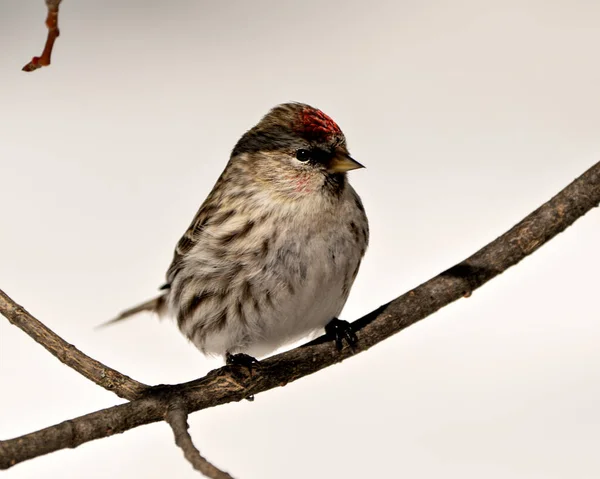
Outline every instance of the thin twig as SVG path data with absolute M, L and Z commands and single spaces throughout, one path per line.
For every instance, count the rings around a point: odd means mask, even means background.
M 48 31 L 46 42 L 41 57 L 34 56 L 31 61 L 22 68 L 22 71 L 29 72 L 34 71 L 44 66 L 47 66 L 51 64 L 51 57 L 54 45 L 54 44 L 60 33 L 58 26 L 58 22 L 59 6 L 62 0 L 45 0 L 48 11 L 47 13 L 46 24 Z
M 13 439 L 0 442 L 0 469 L 6 469 L 17 463 L 61 449 L 78 445 L 147 424 L 163 420 L 170 402 L 175 396 L 181 400 L 188 413 L 234 401 L 286 384 L 330 366 L 367 349 L 430 315 L 444 306 L 466 296 L 526 257 L 600 203 L 600 163 L 597 163 L 553 198 L 528 216 L 510 230 L 461 263 L 363 317 L 353 324 L 359 340 L 352 351 L 348 346 L 338 352 L 330 338 L 324 336 L 297 348 L 261 361 L 251 376 L 232 375 L 231 365 L 212 371 L 201 379 L 177 385 L 156 387 L 142 398 L 126 404 L 99 411 Z
M 95 383 L 125 399 L 132 400 L 140 397 L 149 387 L 111 368 L 88 356 L 72 345 L 68 343 L 55 333 L 35 318 L 22 307 L 14 301 L 0 289 L 0 314 L 4 315 L 10 322 L 22 330 L 45 348 L 62 362 Z
M 176 445 L 182 449 L 185 457 L 195 469 L 211 479 L 233 479 L 232 476 L 216 467 L 203 457 L 193 443 L 192 439 L 188 431 L 189 427 L 187 420 L 188 415 L 186 411 L 185 406 L 180 399 L 175 399 L 170 404 L 165 415 L 165 420 L 170 426 L 173 431 Z

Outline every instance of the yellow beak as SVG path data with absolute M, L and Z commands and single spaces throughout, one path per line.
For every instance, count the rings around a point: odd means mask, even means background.
M 349 156 L 344 154 L 337 154 L 331 161 L 327 168 L 328 172 L 333 173 L 341 173 L 352 170 L 360 168 L 364 168 L 364 166 Z

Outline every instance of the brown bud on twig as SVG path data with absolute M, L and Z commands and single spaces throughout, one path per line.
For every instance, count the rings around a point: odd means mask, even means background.
M 54 44 L 59 35 L 58 20 L 59 6 L 62 0 L 46 0 L 46 3 L 48 11 L 46 21 L 46 25 L 48 29 L 48 33 L 45 45 L 41 56 L 34 56 L 31 61 L 22 68 L 22 71 L 29 72 L 37 70 L 41 67 L 50 65 L 51 61 L 51 56 Z

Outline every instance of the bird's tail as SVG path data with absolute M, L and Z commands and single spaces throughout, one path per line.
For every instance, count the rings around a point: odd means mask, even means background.
M 150 312 L 154 312 L 160 315 L 164 313 L 166 306 L 166 295 L 161 295 L 136 306 L 123 311 L 115 318 L 100 324 L 96 328 L 103 328 L 131 317 L 141 312 L 147 311 Z

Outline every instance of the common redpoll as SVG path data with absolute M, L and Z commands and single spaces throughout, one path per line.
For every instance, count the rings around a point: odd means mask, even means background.
M 320 110 L 301 103 L 290 103 L 276 106 L 239 140 L 225 169 L 178 244 L 160 296 L 122 313 L 114 322 L 147 310 L 174 317 L 182 333 L 205 354 L 225 356 L 229 360 L 235 355 L 263 356 L 283 345 L 302 338 L 328 325 L 334 334 L 352 341 L 354 334 L 337 319 L 346 301 L 368 243 L 368 223 L 360 198 L 347 181 L 346 172 L 363 166 L 350 157 L 344 136 L 337 124 Z

